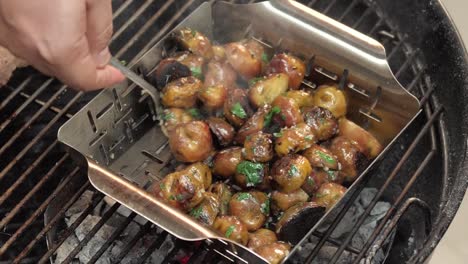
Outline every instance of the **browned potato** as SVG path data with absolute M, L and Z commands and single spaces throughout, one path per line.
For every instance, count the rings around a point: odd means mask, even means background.
M 202 161 L 209 156 L 213 148 L 212 139 L 209 127 L 207 124 L 201 121 L 193 121 L 178 125 L 169 136 L 169 146 L 176 159 L 183 162 L 193 162 Z
M 254 231 L 260 228 L 264 224 L 266 220 L 269 215 L 269 198 L 265 193 L 256 191 L 249 192 L 240 192 L 233 195 L 229 203 L 229 214 L 235 216 L 246 226 L 249 231 Z
M 343 117 L 339 121 L 339 131 L 340 129 L 339 135 L 347 138 L 357 143 L 356 145 L 359 149 L 368 159 L 372 159 L 378 156 L 378 155 L 382 151 L 383 147 L 375 137 L 361 127 L 349 120 Z
M 309 199 L 309 195 L 303 190 L 300 188 L 295 191 L 290 193 L 284 193 L 277 191 L 273 191 L 271 195 L 271 207 L 274 212 L 276 212 L 285 211 L 296 204 L 303 202 L 305 202 Z
M 220 203 L 219 210 L 219 215 L 228 215 L 229 203 L 232 197 L 232 192 L 227 184 L 221 182 L 217 182 L 219 183 L 212 184 L 208 190 L 217 196 Z
M 245 123 L 238 131 L 234 139 L 234 142 L 238 144 L 244 144 L 245 140 L 248 136 L 263 130 L 268 119 L 269 114 L 271 111 L 271 107 L 268 105 L 264 105 L 262 108 L 258 109 L 258 111 L 249 119 Z M 271 123 L 271 116 L 269 119 Z
M 331 209 L 344 195 L 347 189 L 341 185 L 334 183 L 329 182 L 331 183 L 326 183 L 320 186 L 320 187 L 315 195 L 313 199 L 313 201 L 319 205 L 327 208 L 327 210 Z
M 293 127 L 282 129 L 281 132 L 275 134 L 276 138 L 275 143 L 275 149 L 276 153 L 280 156 L 284 156 L 292 153 L 296 153 L 312 146 L 315 142 L 315 136 L 312 132 L 310 127 L 304 123 L 301 123 Z
M 304 183 L 301 187 L 301 189 L 305 191 L 308 195 L 312 196 L 315 194 L 322 184 L 329 182 L 329 176 L 328 172 L 322 169 L 313 169 L 312 173 L 307 177 Z M 334 175 L 338 173 L 336 172 L 332 172 L 335 173 Z
M 314 97 L 314 104 L 317 106 L 328 109 L 336 118 L 342 117 L 342 116 L 346 115 L 347 109 L 347 104 L 345 95 L 343 91 L 339 90 L 336 86 L 326 85 L 322 85 L 316 90 Z
M 229 145 L 232 141 L 234 137 L 235 133 L 235 131 L 233 127 L 223 119 L 214 117 L 210 117 L 210 118 L 206 120 L 211 130 L 211 131 L 215 136 L 219 145 L 224 147 Z
M 187 77 L 192 75 L 190 68 L 173 58 L 168 58 L 161 61 L 154 72 L 149 78 L 149 81 L 153 83 L 157 88 L 161 89 L 167 85 L 168 83 L 183 77 Z
M 177 108 L 170 108 L 164 110 L 161 119 L 163 123 L 162 124 L 162 130 L 166 136 L 170 136 L 168 135 L 173 132 L 173 131 L 177 125 L 189 122 L 193 120 L 192 116 L 183 109 Z
M 226 55 L 224 47 L 220 45 L 213 45 L 212 50 L 213 48 L 214 58 L 212 58 L 216 61 L 224 61 L 226 57 Z
M 266 162 L 270 161 L 273 157 L 274 152 L 273 151 L 273 146 L 272 135 L 264 133 L 260 131 L 254 134 L 247 136 L 245 140 L 243 151 L 243 157 L 247 160 L 255 162 Z
M 190 174 L 198 180 L 203 183 L 205 189 L 208 189 L 212 183 L 212 176 L 210 168 L 205 164 L 201 162 L 197 162 L 190 165 L 185 168 Z
M 246 80 L 249 80 L 257 76 L 261 73 L 262 69 L 262 60 L 253 51 L 249 50 L 247 46 L 240 42 L 236 42 L 225 45 L 225 52 L 227 60 L 232 67 L 238 72 L 240 76 Z
M 303 122 L 303 118 L 301 113 L 299 107 L 294 99 L 283 96 L 278 96 L 273 102 L 272 106 L 280 108 L 281 111 L 279 113 L 275 114 L 274 119 L 277 124 L 280 124 L 281 127 L 291 127 Z
M 226 179 L 230 178 L 236 174 L 236 168 L 238 164 L 242 161 L 242 148 L 238 147 L 232 147 L 223 150 L 217 153 L 214 158 L 213 165 L 213 173 L 217 176 Z
M 249 234 L 249 241 L 247 245 L 249 248 L 254 250 L 262 246 L 271 244 L 275 242 L 277 242 L 277 238 L 275 232 L 271 231 L 272 230 L 261 228 L 263 229 L 259 229 L 254 232 Z
M 310 107 L 314 105 L 314 102 L 312 93 L 307 92 L 302 90 L 291 90 L 286 93 L 286 97 L 293 99 L 295 101 L 299 108 L 308 107 Z
M 278 188 L 281 192 L 290 193 L 295 191 L 301 187 L 305 180 L 308 175 L 312 172 L 312 168 L 309 162 L 305 157 L 295 154 L 283 157 L 274 163 L 271 174 L 273 179 L 276 183 Z
M 252 105 L 257 108 L 262 106 L 266 104 L 270 104 L 280 95 L 286 92 L 288 88 L 288 75 L 281 73 L 277 74 L 274 74 L 264 79 L 261 79 L 255 82 L 251 87 L 249 91 L 249 98 Z
M 212 47 L 211 42 L 208 38 L 201 33 L 195 30 L 189 28 L 185 28 L 180 30 L 176 34 L 176 38 L 183 47 L 190 51 L 194 54 L 199 55 L 207 59 L 211 59 L 213 56 L 213 51 Z
M 309 125 L 319 141 L 327 140 L 334 136 L 338 133 L 339 129 L 337 120 L 330 111 L 324 108 L 318 107 L 306 107 L 302 109 L 302 110 L 305 123 Z
M 201 88 L 198 92 L 198 99 L 202 102 L 204 107 L 208 110 L 215 110 L 223 107 L 227 96 L 228 91 L 227 90 L 223 85 L 218 85 L 214 86 L 210 86 Z
M 254 113 L 248 101 L 247 95 L 245 90 L 241 89 L 233 89 L 228 95 L 227 99 L 224 104 L 224 115 L 231 124 L 236 127 L 241 127 L 248 119 Z
M 175 55 L 174 58 L 176 60 L 190 69 L 193 76 L 199 79 L 203 79 L 203 70 L 205 62 L 205 60 L 202 56 L 196 55 L 192 53 L 185 51 L 187 52 L 180 52 Z
M 156 195 L 162 198 L 168 202 L 173 207 L 185 210 L 189 210 L 199 204 L 203 199 L 203 194 L 205 190 L 204 184 L 199 180 L 191 174 L 188 169 L 184 169 L 167 175 L 155 188 Z
M 302 152 L 302 155 L 308 159 L 312 167 L 326 168 L 327 169 L 336 170 L 339 168 L 339 164 L 337 158 L 333 155 L 334 154 L 327 149 L 326 149 L 318 145 L 314 145 Z
M 278 73 L 286 73 L 289 78 L 289 88 L 294 90 L 300 87 L 305 75 L 306 70 L 306 66 L 304 62 L 300 59 L 294 56 L 287 54 L 284 53 L 280 54 L 276 54 L 272 59 L 267 70 L 267 74 Z
M 235 180 L 236 184 L 243 188 L 251 187 L 255 187 L 259 189 L 264 189 L 268 188 L 269 184 L 268 171 L 268 165 L 266 164 L 256 163 L 248 161 L 241 161 L 236 168 Z
M 217 217 L 213 225 L 214 228 L 222 235 L 227 238 L 237 242 L 243 245 L 246 245 L 248 241 L 248 232 L 245 226 L 237 217 L 233 216 L 221 216 Z
M 166 107 L 189 108 L 193 107 L 196 104 L 198 91 L 202 88 L 202 82 L 198 79 L 194 77 L 190 76 L 191 77 L 184 77 L 175 81 L 171 82 L 164 88 L 162 92 L 161 99 L 162 104 Z
M 202 223 L 209 226 L 213 225 L 214 222 L 220 210 L 220 202 L 218 196 L 212 193 L 206 192 L 203 195 L 203 199 L 201 203 L 190 211 L 190 215 Z
M 225 63 L 215 62 L 210 62 L 207 66 L 205 77 L 204 86 L 213 86 L 220 85 L 224 86 L 227 90 L 231 90 L 235 87 L 235 83 L 237 78 L 237 74 L 236 73 L 229 64 Z
M 344 181 L 351 182 L 355 180 L 358 175 L 359 171 L 367 164 L 367 160 L 363 154 L 359 150 L 356 143 L 344 137 L 339 136 L 339 137 L 334 138 L 330 147 L 330 151 L 336 156 L 341 166 L 340 171 L 340 176 Z
M 278 264 L 282 262 L 285 257 L 289 254 L 291 246 L 289 244 L 279 241 L 281 242 L 275 242 L 271 244 L 265 245 L 259 247 L 254 251 L 264 258 L 271 264 Z

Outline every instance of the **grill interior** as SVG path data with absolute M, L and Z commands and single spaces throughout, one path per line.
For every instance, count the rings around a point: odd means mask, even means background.
M 363 0 L 329 1 L 312 0 L 301 2 L 382 42 L 386 48 L 390 64 L 398 80 L 421 101 L 423 112 L 393 146 L 377 170 L 367 177 L 351 196 L 349 201 L 325 232 L 313 234 L 321 240 L 317 247 L 307 254 L 307 263 L 313 263 L 321 247 L 329 243 L 339 245 L 330 262 L 335 264 L 344 250 L 353 253 L 356 264 L 363 256 L 371 259 L 370 248 L 381 247 L 385 238 L 374 239 L 379 235 L 390 236 L 392 228 L 396 228 L 395 241 L 387 263 L 402 263 L 408 259 L 417 260 L 419 252 L 431 230 L 431 222 L 436 222 L 440 215 L 441 201 L 447 200 L 447 167 L 444 131 L 440 124 L 442 109 L 433 96 L 434 88 L 425 72 L 424 58 L 419 50 L 413 48 L 391 23 L 375 3 Z M 47 263 L 57 249 L 103 198 L 103 195 L 93 189 L 87 180 L 86 169 L 76 165 L 56 141 L 57 129 L 69 118 L 97 94 L 77 92 L 29 68 L 16 72 L 9 84 L 0 90 L 0 263 Z M 115 33 L 110 47 L 115 56 L 132 66 L 136 60 L 203 1 L 113 0 Z M 365 186 L 380 189 L 361 219 L 352 227 L 355 233 L 377 202 L 383 200 L 392 203 L 390 211 L 378 225 L 371 238 L 363 248 L 355 249 L 350 247 L 351 235 L 343 241 L 336 241 L 330 238 L 332 232 Z M 147 247 L 134 263 L 143 263 L 171 236 L 149 224 L 145 224 L 122 249 L 116 260 L 122 259 L 148 233 L 154 234 L 154 240 L 146 241 Z M 189 252 L 197 247 L 196 253 L 189 259 L 190 263 L 214 263 L 227 260 L 204 243 L 200 244 L 189 243 L 173 238 L 176 245 L 161 258 L 163 263 L 170 262 L 182 249 Z M 63 224 L 63 217 L 68 208 L 72 206 L 87 189 L 95 193 L 93 201 L 81 214 L 69 228 Z M 76 248 L 68 256 L 64 263 L 71 263 L 75 257 L 117 211 L 120 205 L 115 203 L 102 216 Z M 97 263 L 101 256 L 122 233 L 136 216 L 133 212 L 115 230 L 111 237 L 92 258 L 90 263 Z M 50 203 L 61 204 L 50 219 L 44 220 L 44 213 Z M 54 241 L 46 245 L 46 233 L 55 232 Z M 66 193 L 67 200 L 56 201 Z M 246 3 L 255 1 L 230 1 L 238 3 Z

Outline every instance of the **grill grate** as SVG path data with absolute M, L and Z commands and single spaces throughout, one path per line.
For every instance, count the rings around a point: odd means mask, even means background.
M 62 151 L 56 139 L 57 129 L 96 94 L 76 92 L 52 79 L 47 79 L 29 68 L 15 74 L 15 78 L 5 87 L 0 90 L 0 210 L 0 263 L 47 263 L 55 252 L 95 208 L 104 196 L 93 189 L 86 178 L 86 172 L 73 164 L 69 154 Z M 418 50 L 413 50 L 373 2 L 363 0 L 343 1 L 322 1 L 313 0 L 301 2 L 350 26 L 381 41 L 386 48 L 390 63 L 397 77 L 408 90 L 418 96 L 422 103 L 424 111 L 401 144 L 408 147 L 404 153 L 400 150 L 393 150 L 398 158 L 389 158 L 386 178 L 380 181 L 370 177 L 365 179 L 367 185 L 377 185 L 379 192 L 353 228 L 353 232 L 343 241 L 337 241 L 329 237 L 365 185 L 355 191 L 344 208 L 324 233 L 314 233 L 319 239 L 319 243 L 307 256 L 307 263 L 312 263 L 321 248 L 328 242 L 339 246 L 331 262 L 335 263 L 345 250 L 354 254 L 356 264 L 363 256 L 371 260 L 376 248 L 380 247 L 412 205 L 423 207 L 425 219 L 433 220 L 437 215 L 430 211 L 423 200 L 408 195 L 429 162 L 433 160 L 445 146 L 439 139 L 437 125 L 442 109 L 433 99 L 431 83 L 425 74 Z M 139 57 L 203 1 L 199 0 L 176 1 L 157 1 L 113 0 L 115 29 L 111 49 L 118 59 L 128 61 L 132 67 Z M 350 240 L 380 198 L 385 197 L 391 192 L 392 206 L 363 248 L 357 249 L 350 246 Z M 45 235 L 63 221 L 64 214 L 87 189 L 96 192 L 93 200 L 69 228 L 62 228 L 54 242 L 47 247 Z M 149 232 L 159 233 L 135 263 L 144 263 L 156 249 L 161 247 L 168 234 L 147 223 L 134 236 L 122 249 L 117 258 L 117 262 L 123 259 L 136 244 Z M 74 258 L 121 206 L 116 203 L 108 209 L 100 220 L 69 255 L 64 263 L 71 263 Z M 43 215 L 48 206 L 60 193 L 67 192 L 70 185 L 80 185 L 53 217 L 44 223 Z M 106 242 L 91 259 L 90 263 L 96 263 L 102 255 L 127 227 L 136 216 L 133 212 L 113 232 Z M 214 263 L 224 259 L 212 251 L 208 245 L 203 244 L 191 259 L 189 263 Z M 176 245 L 165 257 L 164 263 L 176 255 L 180 248 L 191 248 L 193 244 L 176 240 Z M 443 175 L 441 185 L 447 182 L 446 169 L 439 174 Z M 254 1 L 230 1 L 238 3 L 245 3 Z M 441 196 L 444 201 L 446 194 L 442 190 Z M 394 187 L 398 181 L 401 188 Z M 412 259 L 418 259 L 417 253 Z

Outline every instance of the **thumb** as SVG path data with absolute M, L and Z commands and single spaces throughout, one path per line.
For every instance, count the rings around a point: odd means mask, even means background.
M 108 47 L 113 32 L 112 17 L 112 5 L 111 0 L 86 0 L 87 17 L 87 26 L 86 35 L 91 55 L 92 55 L 98 67 L 104 67 L 109 61 L 111 56 Z

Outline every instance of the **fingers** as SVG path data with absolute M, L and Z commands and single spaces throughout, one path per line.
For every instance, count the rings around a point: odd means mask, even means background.
M 86 34 L 88 41 L 90 52 L 99 68 L 104 67 L 109 61 L 111 56 L 108 47 L 113 32 L 112 17 L 112 7 L 111 0 L 86 0 L 86 5 L 87 13 L 86 17 L 87 23 L 87 29 Z

